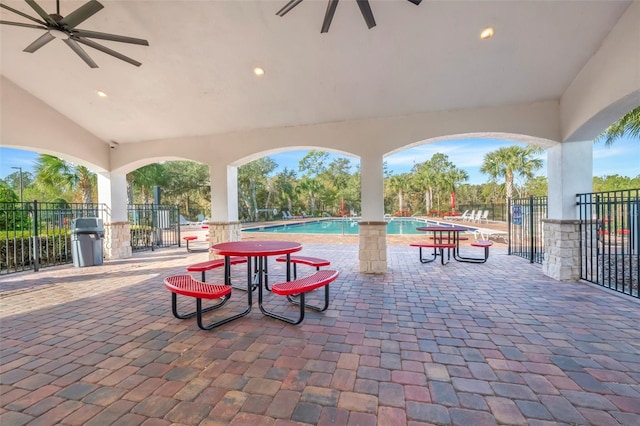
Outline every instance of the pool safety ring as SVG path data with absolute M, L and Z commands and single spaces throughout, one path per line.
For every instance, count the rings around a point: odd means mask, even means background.
M 275 207 L 273 210 L 273 214 L 276 215 L 278 211 Z

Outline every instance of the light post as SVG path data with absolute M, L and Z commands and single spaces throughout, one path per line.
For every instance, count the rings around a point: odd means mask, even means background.
M 20 194 L 20 202 L 22 205 L 23 199 L 23 184 L 22 167 L 12 167 L 10 168 L 19 170 L 19 176 Z

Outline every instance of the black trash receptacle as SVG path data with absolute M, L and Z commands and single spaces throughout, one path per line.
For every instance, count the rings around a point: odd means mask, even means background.
M 98 218 L 80 218 L 72 220 L 71 232 L 72 256 L 74 267 L 82 267 L 100 265 L 103 263 L 103 249 L 104 229 L 102 219 Z

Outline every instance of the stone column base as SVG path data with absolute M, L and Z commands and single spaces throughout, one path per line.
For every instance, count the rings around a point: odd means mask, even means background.
M 104 224 L 104 230 L 105 232 L 103 245 L 104 249 L 104 258 L 108 260 L 130 258 L 132 254 L 130 224 L 129 222 L 111 222 Z
M 361 221 L 359 224 L 359 271 L 362 273 L 379 274 L 383 274 L 387 272 L 387 248 L 386 235 L 387 223 L 383 221 L 382 222 L 372 221 Z
M 545 254 L 545 258 L 542 267 L 543 273 L 548 276 L 559 281 L 576 281 L 580 280 L 580 267 L 581 263 L 580 242 L 580 220 L 566 220 L 544 219 L 543 224 Z
M 224 242 L 235 241 L 241 241 L 241 224 L 238 220 L 234 222 L 208 222 L 208 232 L 209 244 L 212 245 Z M 211 255 L 209 257 L 215 257 L 217 256 Z

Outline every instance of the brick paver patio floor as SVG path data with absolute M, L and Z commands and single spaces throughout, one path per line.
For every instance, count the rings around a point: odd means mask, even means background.
M 163 277 L 184 273 L 184 266 L 206 259 L 206 253 L 186 254 L 184 249 L 164 249 L 89 268 L 58 267 L 0 277 L 1 338 L 0 425 L 291 425 L 425 425 L 521 425 L 640 425 L 640 303 L 585 283 L 560 283 L 543 276 L 540 266 L 506 254 L 503 248 L 494 247 L 487 264 L 419 264 L 417 250 L 404 245 L 389 246 L 389 271 L 385 276 L 359 274 L 357 245 L 307 243 L 302 254 L 327 258 L 342 275 L 331 287 L 331 306 L 325 313 L 308 312 L 302 325 L 294 326 L 261 315 L 256 302 L 250 315 L 211 331 L 199 330 L 194 319 L 178 320 L 171 315 L 169 292 L 163 287 Z M 235 289 L 230 302 L 212 316 L 241 311 L 246 295 Z M 270 308 L 295 311 L 282 297 L 267 296 Z M 283 265 L 270 261 L 270 282 L 283 278 Z M 234 282 L 245 280 L 246 265 L 233 266 Z M 207 274 L 208 281 L 221 281 L 222 270 Z

